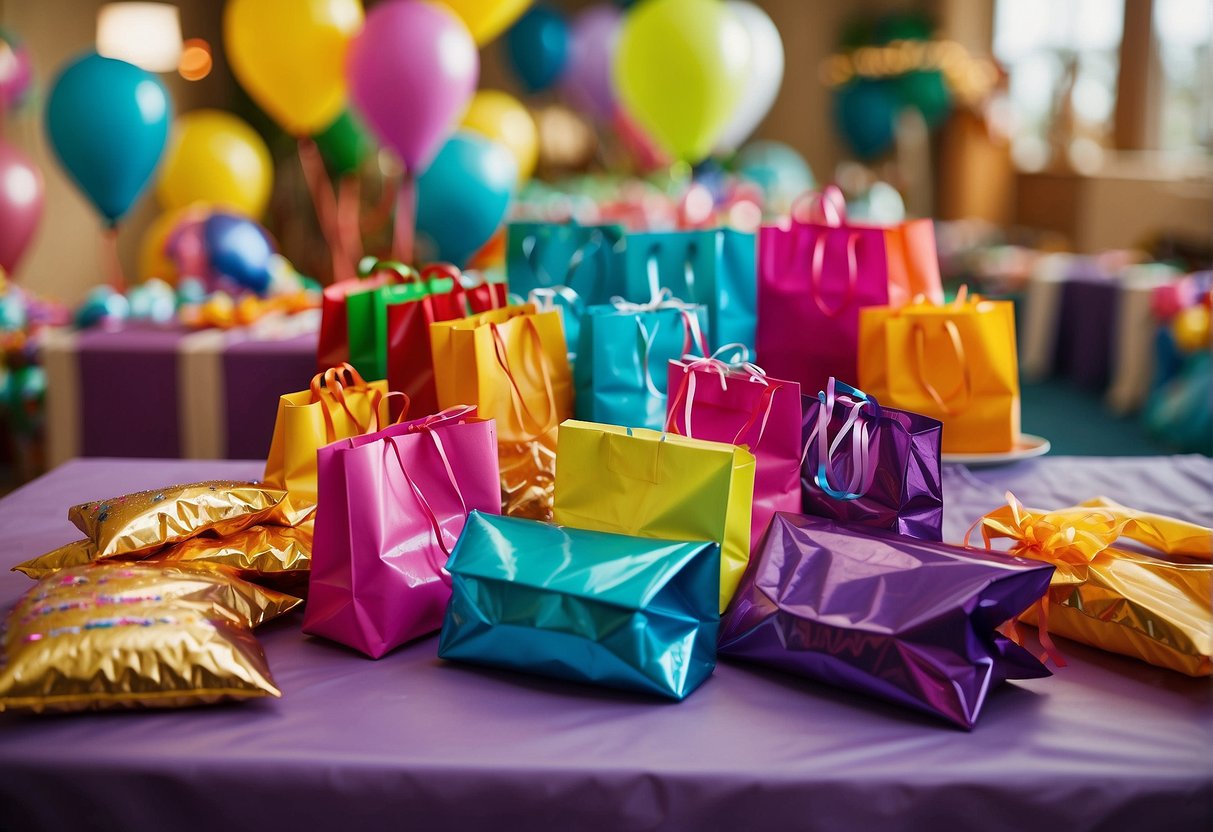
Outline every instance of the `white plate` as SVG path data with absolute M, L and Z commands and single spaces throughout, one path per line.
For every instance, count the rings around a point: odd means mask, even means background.
M 1050 441 L 1040 436 L 1021 433 L 1013 449 L 1005 452 L 985 453 L 944 453 L 941 460 L 945 463 L 956 463 L 974 466 L 1000 465 L 1038 457 L 1048 453 L 1052 447 Z

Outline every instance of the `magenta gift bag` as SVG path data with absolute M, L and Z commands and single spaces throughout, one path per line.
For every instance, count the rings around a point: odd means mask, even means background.
M 943 424 L 933 418 L 879 405 L 875 398 L 831 378 L 816 399 L 805 397 L 803 432 L 805 445 L 801 477 L 804 513 L 889 530 L 920 540 L 941 541 L 943 506 L 940 450 Z
M 751 551 L 755 551 L 775 511 L 800 511 L 799 479 L 801 449 L 801 397 L 799 384 L 768 377 L 761 369 L 747 362 L 744 346 L 732 344 L 717 350 L 715 356 L 735 347 L 741 351 L 741 361 L 730 365 L 717 357 L 669 362 L 666 432 L 699 439 L 745 446 L 755 455 L 756 463 L 751 532 Z
M 500 514 L 501 505 L 495 421 L 475 418 L 475 407 L 460 406 L 424 418 L 325 446 L 318 451 L 318 500 L 304 632 L 328 638 L 378 658 L 396 646 L 439 629 L 450 597 L 450 577 L 444 566 L 471 509 Z
M 838 189 L 833 187 L 814 197 L 809 223 L 799 220 L 794 206 L 787 225 L 764 226 L 760 229 L 758 252 L 758 292 L 757 361 L 773 376 L 797 381 L 805 390 L 822 390 L 830 376 L 857 383 L 858 311 L 863 306 L 886 306 L 895 300 L 905 303 L 903 286 L 908 285 L 906 258 L 900 255 L 906 235 L 897 233 L 912 224 L 891 228 L 846 223 L 845 204 Z M 937 268 L 934 281 L 938 287 Z

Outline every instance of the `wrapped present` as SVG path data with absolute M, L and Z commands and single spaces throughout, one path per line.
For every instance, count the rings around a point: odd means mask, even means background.
M 636 304 L 617 298 L 609 305 L 590 307 L 581 327 L 582 339 L 577 352 L 581 357 L 574 368 L 575 410 L 577 419 L 659 430 L 665 425 L 668 393 L 666 364 L 685 355 L 703 357 L 710 353 L 704 333 L 707 319 L 705 306 L 686 304 L 670 297 L 667 289 L 645 304 Z
M 943 505 L 941 451 L 942 423 L 929 417 L 881 406 L 874 397 L 831 378 L 826 389 L 814 399 L 804 398 L 804 456 L 800 477 L 804 513 L 889 530 L 918 539 L 936 541 L 942 540 Z
M 1213 669 L 1213 530 L 1173 518 L 1137 511 L 1100 497 L 1077 506 L 1047 512 L 1026 508 L 1009 492 L 1007 505 L 988 514 L 978 522 L 987 544 L 1002 537 L 1013 541 L 1011 554 L 1052 564 L 1057 568 L 1045 604 L 1023 616 L 1028 623 L 1047 623 L 1048 631 L 1095 647 L 1133 657 L 1192 676 L 1209 676 Z M 1122 538 L 1157 551 L 1153 555 L 1113 545 Z
M 568 287 L 587 305 L 606 304 L 612 296 L 623 294 L 616 250 L 622 246 L 623 229 L 616 225 L 581 225 L 573 223 L 513 222 L 507 227 L 507 276 L 510 292 L 525 298 L 534 290 Z
M 346 364 L 315 375 L 308 390 L 281 396 L 264 474 L 265 483 L 287 490 L 299 500 L 315 502 L 316 486 L 316 450 L 338 440 L 378 430 L 391 421 L 390 395 L 385 381 L 366 382 L 352 366 Z M 407 405 L 399 416 L 407 414 Z
M 651 538 L 714 541 L 721 545 L 719 609 L 723 611 L 732 597 L 748 561 L 755 472 L 755 457 L 744 448 L 647 430 L 569 420 L 561 425 L 558 437 L 554 521 L 564 526 Z
M 775 376 L 794 380 L 807 390 L 823 390 L 830 376 L 854 383 L 858 378 L 856 359 L 859 336 L 859 309 L 870 306 L 901 306 L 918 294 L 940 303 L 943 299 L 932 222 L 924 219 L 885 227 L 847 223 L 845 202 L 838 188 L 831 186 L 813 197 L 808 223 L 800 221 L 795 205 L 787 226 L 764 226 L 760 231 L 757 301 L 761 326 L 757 333 L 757 360 Z
M 1047 590 L 1053 569 L 1045 564 L 905 537 L 890 532 L 842 524 L 820 518 L 780 513 L 774 517 L 764 542 L 721 625 L 720 652 L 932 714 L 966 729 L 973 727 L 990 690 L 1004 680 L 1049 676 L 1049 671 L 1032 654 L 996 629 L 1036 602 Z
M 757 313 L 755 276 L 756 262 L 755 238 L 753 234 L 725 228 L 715 229 L 636 233 L 627 235 L 623 258 L 623 298 L 640 304 L 658 296 L 662 289 L 668 289 L 673 297 L 707 307 L 709 344 L 714 347 L 729 343 L 741 343 L 752 349 L 754 344 Z
M 527 472 L 526 461 L 543 462 L 546 450 L 555 446 L 556 425 L 573 414 L 573 396 L 571 376 L 559 312 L 537 312 L 534 306 L 526 303 L 454 321 L 434 323 L 430 329 L 439 404 L 445 407 L 474 405 L 483 418 L 492 418 L 496 422 L 503 475 L 508 472 L 509 480 L 502 483 L 502 503 L 511 513 L 517 510 L 519 491 L 542 498 L 541 502 L 525 501 L 527 517 L 546 517 L 551 509 L 550 478 L 519 481 L 518 476 Z
M 306 633 L 326 637 L 377 658 L 399 645 L 440 628 L 450 592 L 445 564 L 471 509 L 496 513 L 501 505 L 494 422 L 476 417 L 474 407 L 461 407 L 326 446 L 318 452 L 320 490 L 315 523 L 315 545 L 303 628 Z
M 51 467 L 76 457 L 211 458 L 246 459 L 263 457 L 273 432 L 276 409 L 280 393 L 299 389 L 315 373 L 316 350 L 315 315 L 300 314 L 271 327 L 269 321 L 245 328 L 191 332 L 184 328 L 131 324 L 117 331 L 100 328 L 83 331 L 49 328 L 42 331 L 38 357 L 46 377 L 46 432 L 48 463 Z M 304 326 L 311 318 L 312 331 Z
M 68 568 L 37 583 L 19 600 L 7 619 L 0 660 L 0 710 L 69 711 L 134 707 L 174 707 L 279 695 L 252 628 L 297 606 L 299 599 L 245 582 L 221 567 L 103 563 Z
M 963 289 L 954 302 L 943 305 L 920 302 L 898 308 L 888 307 L 865 308 L 860 311 L 859 387 L 886 405 L 935 418 L 943 423 L 942 452 L 946 453 L 1000 453 L 1012 450 L 1020 435 L 1020 393 L 1017 362 L 1014 309 L 1011 301 L 992 301 L 970 296 Z
M 748 353 L 742 348 L 739 362 L 727 363 L 718 358 L 672 361 L 668 364 L 668 388 L 671 392 L 665 428 L 668 432 L 703 440 L 723 442 L 746 447 L 755 457 L 755 476 L 750 541 L 750 552 L 756 551 L 771 517 L 778 511 L 797 511 L 801 508 L 798 488 L 801 451 L 800 425 L 801 413 L 799 384 L 769 377 L 763 369 L 748 362 Z M 720 355 L 738 344 L 716 351 Z
M 713 672 L 719 618 L 717 610 L 719 551 L 717 544 L 668 541 L 562 528 L 517 518 L 495 517 L 473 512 L 448 563 L 454 586 L 439 645 L 439 657 L 664 696 L 678 700 L 685 698 Z

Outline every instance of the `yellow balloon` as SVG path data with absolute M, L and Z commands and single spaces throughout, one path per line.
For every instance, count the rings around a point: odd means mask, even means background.
M 258 105 L 294 136 L 308 136 L 328 126 L 344 109 L 346 98 L 344 63 L 349 42 L 362 26 L 363 10 L 359 0 L 228 0 L 224 17 L 224 41 L 228 59 L 237 78 Z
M 191 205 L 184 207 L 164 211 L 147 227 L 141 239 L 138 257 L 138 273 L 140 282 L 153 278 L 159 278 L 174 286 L 179 276 L 176 265 L 166 251 L 168 241 L 171 234 L 183 220 L 191 217 L 204 218 L 209 210 L 205 205 Z
M 645 0 L 627 13 L 621 29 L 613 69 L 615 85 L 626 111 L 672 156 L 688 162 L 699 162 L 709 154 L 717 137 L 727 125 L 745 87 L 750 68 L 751 46 L 747 30 L 720 0 Z
M 1205 350 L 1209 346 L 1211 325 L 1209 308 L 1201 304 L 1182 309 L 1172 322 L 1171 327 L 1176 343 L 1180 350 L 1189 353 Z
M 452 9 L 466 24 L 478 45 L 483 45 L 493 40 L 514 22 L 530 4 L 532 0 L 441 0 L 443 4 Z
M 260 218 L 264 213 L 272 188 L 272 159 L 264 142 L 253 128 L 236 116 L 218 110 L 199 110 L 184 114 L 175 121 L 173 139 L 161 169 L 156 191 L 160 203 L 166 209 L 180 208 L 199 201 L 230 207 L 252 218 Z
M 539 139 L 537 126 L 529 111 L 516 99 L 504 92 L 493 90 L 481 90 L 475 94 L 461 122 L 461 126 L 500 143 L 510 151 L 517 163 L 519 183 L 526 182 L 531 176 L 538 160 L 539 148 Z

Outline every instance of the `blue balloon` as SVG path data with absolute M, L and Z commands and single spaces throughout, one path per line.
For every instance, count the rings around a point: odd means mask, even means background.
M 534 6 L 513 25 L 506 35 L 506 45 L 511 65 L 528 90 L 534 92 L 545 90 L 557 82 L 565 69 L 568 60 L 570 35 L 567 21 L 561 13 L 547 6 Z
M 165 87 L 154 75 L 129 63 L 88 53 L 68 65 L 53 83 L 46 108 L 46 130 L 62 166 L 110 225 L 116 223 L 128 210 L 148 184 L 165 148 L 171 117 L 171 103 Z
M 836 90 L 834 97 L 834 114 L 837 127 L 854 152 L 862 159 L 871 159 L 891 149 L 895 140 L 895 122 L 899 107 L 899 97 L 888 87 L 887 82 L 860 80 L 848 84 Z
M 121 323 L 130 317 L 130 303 L 125 296 L 116 292 L 108 286 L 100 286 L 92 290 L 74 316 L 77 328 L 86 329 L 98 324 Z
M 204 238 L 211 268 L 241 286 L 263 295 L 269 288 L 272 278 L 270 266 L 274 249 L 265 231 L 255 222 L 239 215 L 217 212 L 208 217 L 204 226 Z
M 431 165 L 417 180 L 417 231 L 434 243 L 436 258 L 461 266 L 488 241 L 504 219 L 509 204 L 517 173 L 516 163 L 511 153 L 502 145 L 471 132 L 458 132 L 446 142 Z
M 734 163 L 738 175 L 758 185 L 766 196 L 769 202 L 788 204 L 798 196 L 815 188 L 815 179 L 806 161 L 794 148 L 780 142 L 763 140 L 752 142 L 744 147 L 736 156 Z

